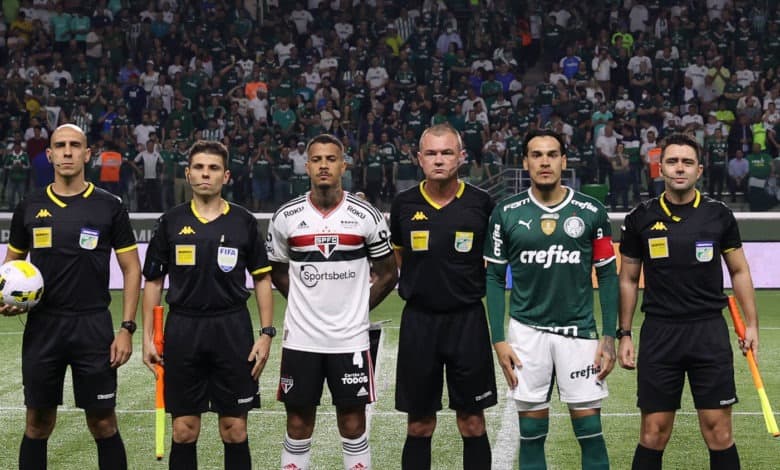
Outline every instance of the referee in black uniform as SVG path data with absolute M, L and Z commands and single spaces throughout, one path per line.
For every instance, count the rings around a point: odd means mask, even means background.
M 221 196 L 222 188 L 230 178 L 227 148 L 219 142 L 198 141 L 191 147 L 185 176 L 193 191 L 193 199 L 169 210 L 160 217 L 147 251 L 143 271 L 145 282 L 143 301 L 144 332 L 143 347 L 144 362 L 151 370 L 161 360 L 153 343 L 153 307 L 160 304 L 165 275 L 170 276 L 166 300 L 170 307 L 164 334 L 165 395 L 166 409 L 173 417 L 173 439 L 169 469 L 197 469 L 196 443 L 200 432 L 202 412 L 213 411 L 219 415 L 219 429 L 224 445 L 224 469 L 251 469 L 251 459 L 247 436 L 247 414 L 250 409 L 259 406 L 258 380 L 269 354 L 271 340 L 275 335 L 269 265 L 262 234 L 255 217 L 242 207 L 225 201 Z M 245 286 L 247 271 L 252 275 L 262 328 L 256 341 L 246 303 L 251 294 Z
M 445 123 L 427 129 L 421 136 L 418 157 L 425 179 L 418 185 L 397 195 L 391 208 L 391 234 L 400 271 L 399 295 L 406 301 L 401 322 L 397 370 L 396 409 L 408 413 L 407 436 L 402 455 L 402 469 L 427 469 L 431 463 L 431 438 L 436 426 L 436 414 L 440 409 L 445 365 L 450 408 L 455 410 L 458 428 L 463 438 L 463 466 L 467 469 L 490 469 L 491 453 L 486 430 L 483 410 L 498 403 L 491 345 L 482 299 L 485 294 L 485 269 L 482 254 L 489 216 L 495 204 L 488 194 L 457 179 L 457 170 L 466 157 L 458 131 Z
M 758 324 L 752 280 L 743 250 L 737 224 L 732 212 L 725 204 L 701 195 L 695 186 L 703 171 L 701 147 L 688 135 L 676 134 L 668 137 L 661 158 L 661 172 L 665 182 L 665 192 L 660 196 L 642 203 L 627 215 L 622 234 L 620 285 L 621 297 L 619 339 L 619 361 L 623 368 L 633 369 L 635 365 L 631 326 L 637 299 L 640 271 L 644 266 L 645 286 L 642 307 L 645 317 L 641 332 L 641 346 L 638 359 L 638 406 L 641 410 L 640 440 L 634 455 L 633 469 L 660 469 L 664 450 L 671 435 L 676 411 L 680 406 L 684 378 L 687 373 L 703 437 L 709 449 L 711 468 L 726 470 L 739 468 L 739 459 L 732 432 L 731 407 L 737 401 L 728 328 L 722 314 L 728 298 L 723 293 L 721 256 L 729 270 L 735 294 L 746 316 L 746 336 L 740 346 L 743 352 L 758 350 Z
M 41 302 L 27 315 L 22 348 L 22 369 L 26 411 L 26 427 L 19 454 L 19 469 L 45 469 L 47 462 L 47 441 L 55 426 L 57 406 L 62 403 L 64 379 L 67 366 L 71 368 L 76 406 L 85 409 L 87 425 L 97 444 L 99 469 L 126 469 L 127 463 L 124 445 L 118 430 L 115 412 L 118 367 L 127 362 L 132 352 L 132 335 L 136 328 L 135 319 L 140 289 L 140 265 L 134 236 L 127 212 L 117 197 L 86 182 L 84 169 L 91 156 L 86 136 L 78 126 L 66 124 L 53 131 L 46 154 L 54 169 L 54 182 L 44 189 L 30 194 L 17 207 L 12 218 L 9 244 L 5 261 L 23 259 L 28 255 L 44 276 L 45 289 Z M 109 289 L 110 257 L 113 248 L 123 275 L 123 322 L 115 337 L 109 305 L 111 300 Z M 21 313 L 18 309 L 4 306 L 0 310 L 5 315 Z

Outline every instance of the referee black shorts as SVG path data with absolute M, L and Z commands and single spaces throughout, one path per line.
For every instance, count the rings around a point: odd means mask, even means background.
M 737 403 L 733 364 L 733 356 L 727 324 L 721 314 L 710 318 L 692 321 L 646 317 L 641 329 L 638 359 L 638 397 L 637 406 L 644 412 L 674 411 L 680 408 L 684 381 L 687 374 L 696 409 L 715 409 L 727 407 Z
M 446 370 L 449 407 L 454 410 L 473 413 L 478 412 L 497 403 L 497 394 L 493 358 L 484 305 L 480 302 L 460 311 L 440 314 L 427 313 L 407 304 L 404 309 L 401 322 L 396 380 L 395 408 L 415 416 L 430 416 L 442 409 L 442 395 L 444 374 Z
M 109 311 L 76 316 L 68 315 L 53 315 L 39 312 L 27 314 L 22 350 L 22 374 L 24 387 L 25 405 L 30 408 L 51 408 L 62 404 L 64 380 L 67 366 L 71 366 L 75 402 L 76 406 L 86 410 L 116 407 L 117 371 L 110 366 L 110 347 L 114 338 L 112 319 Z
M 251 409 L 259 406 L 258 384 L 250 374 L 254 363 L 246 360 L 255 342 L 249 311 L 243 307 L 235 312 L 211 316 L 190 316 L 171 312 L 165 323 L 164 377 L 166 410 L 174 416 L 198 415 L 209 410 L 227 416 L 242 416 Z

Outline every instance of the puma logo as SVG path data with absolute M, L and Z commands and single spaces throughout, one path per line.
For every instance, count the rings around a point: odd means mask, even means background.
M 525 221 L 519 220 L 518 223 L 520 225 L 525 226 L 527 230 L 530 230 L 530 224 L 532 223 L 532 219 L 527 220 L 529 221 Z

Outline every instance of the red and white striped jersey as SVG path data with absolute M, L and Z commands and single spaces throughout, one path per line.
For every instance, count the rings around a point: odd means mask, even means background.
M 309 194 L 296 198 L 279 208 L 269 224 L 267 246 L 269 261 L 289 264 L 289 289 L 284 323 L 283 346 L 290 349 L 323 353 L 345 353 L 368 348 L 370 269 L 369 261 L 392 255 L 392 250 L 389 241 L 389 228 L 383 215 L 369 203 L 345 191 L 340 205 L 324 214 L 310 201 Z

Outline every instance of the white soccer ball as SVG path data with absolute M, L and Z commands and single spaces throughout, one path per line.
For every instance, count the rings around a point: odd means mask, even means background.
M 0 300 L 7 305 L 14 306 L 28 310 L 32 309 L 40 300 L 43 294 L 44 288 L 43 278 L 38 268 L 31 263 L 23 260 L 14 260 L 6 263 L 0 266 Z

